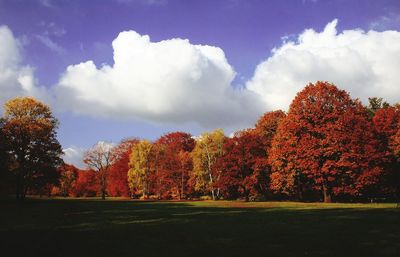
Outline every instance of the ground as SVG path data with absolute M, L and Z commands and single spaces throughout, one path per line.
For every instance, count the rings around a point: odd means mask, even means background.
M 247 203 L 238 201 L 164 202 L 145 202 L 117 199 L 103 201 L 96 199 L 31 199 L 21 204 L 9 199 L 0 201 L 0 234 L 1 256 L 107 256 L 111 257 L 124 256 L 153 256 L 157 257 L 170 256 L 205 256 L 209 257 L 234 256 L 363 256 L 400 256 L 400 209 L 394 204 L 335 204 L 280 202 Z

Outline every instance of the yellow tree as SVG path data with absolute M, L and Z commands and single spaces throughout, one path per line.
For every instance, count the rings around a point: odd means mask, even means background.
M 148 196 L 150 180 L 151 165 L 152 157 L 152 143 L 146 140 L 141 140 L 140 142 L 133 146 L 130 156 L 129 161 L 128 182 L 129 187 L 132 192 L 141 192 L 144 199 Z
M 220 194 L 219 188 L 215 188 L 215 184 L 218 180 L 220 176 L 221 172 L 213 169 L 213 165 L 215 164 L 219 157 L 223 155 L 223 146 L 226 138 L 222 129 L 217 129 L 210 133 L 204 133 L 198 138 L 197 138 L 195 147 L 192 153 L 193 163 L 193 171 L 192 175 L 195 181 L 195 189 L 200 191 L 207 192 L 211 192 L 213 200 L 218 199 Z
M 9 159 L 12 164 L 12 169 L 16 177 L 16 197 L 19 199 L 24 199 L 28 190 L 34 190 L 41 191 L 47 184 L 56 183 L 58 175 L 57 168 L 62 162 L 61 156 L 62 150 L 57 138 L 56 130 L 58 126 L 58 122 L 48 106 L 30 97 L 19 97 L 5 102 L 2 131 Z

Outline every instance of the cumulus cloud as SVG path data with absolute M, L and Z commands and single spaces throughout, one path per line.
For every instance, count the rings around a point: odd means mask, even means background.
M 22 64 L 21 51 L 20 47 L 21 43 L 14 36 L 10 29 L 6 26 L 0 26 L 0 88 L 1 92 L 0 97 L 0 101 L 1 107 L 5 101 L 6 101 L 13 97 L 20 96 L 34 96 L 42 99 L 46 99 L 46 90 L 38 86 L 34 76 L 32 67 Z
M 187 40 L 177 38 L 158 42 L 151 42 L 149 36 L 139 34 L 134 31 L 126 31 L 119 34 L 112 44 L 114 51 L 114 64 L 98 67 L 91 61 L 69 66 L 61 78 L 54 91 L 61 106 L 77 114 L 116 119 L 141 119 L 154 122 L 165 122 L 178 123 L 193 122 L 207 128 L 220 127 L 235 127 L 246 126 L 252 123 L 265 109 L 258 95 L 245 89 L 234 89 L 231 84 L 235 76 L 235 72 L 220 48 L 206 45 L 193 45 Z
M 400 75 L 399 71 L 400 63 L 400 31 L 387 31 L 379 32 L 372 30 L 366 32 L 360 29 L 348 30 L 338 33 L 336 28 L 338 20 L 328 23 L 322 32 L 317 32 L 312 29 L 307 29 L 298 36 L 296 41 L 287 41 L 273 50 L 270 57 L 258 65 L 252 78 L 247 84 L 247 88 L 261 95 L 270 109 L 287 109 L 294 96 L 307 84 L 319 80 L 332 82 L 341 88 L 349 91 L 352 97 L 359 98 L 365 102 L 368 97 L 382 97 L 393 103 L 400 101 Z
M 87 168 L 86 167 L 86 166 L 83 162 L 84 153 L 88 150 L 86 149 L 74 146 L 70 146 L 70 147 L 63 149 L 64 154 L 63 159 L 65 163 L 74 165 L 75 166 L 81 169 Z

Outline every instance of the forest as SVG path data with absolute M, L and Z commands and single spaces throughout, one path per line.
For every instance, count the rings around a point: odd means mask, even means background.
M 400 105 L 392 105 L 377 97 L 371 97 L 366 105 L 329 82 L 318 81 L 307 85 L 294 98 L 287 112 L 280 110 L 266 112 L 252 127 L 227 136 L 221 128 L 196 136 L 180 131 L 168 133 L 153 141 L 134 137 L 123 140 L 116 145 L 100 141 L 86 152 L 83 160 L 87 167 L 83 170 L 62 161 L 62 147 L 57 139 L 58 120 L 54 116 L 49 106 L 33 98 L 19 97 L 8 101 L 4 106 L 4 113 L 0 121 L 0 193 L 4 195 L 15 195 L 19 200 L 31 195 L 73 197 L 128 197 L 136 199 L 167 200 L 171 199 L 184 200 L 220 200 L 269 201 L 284 200 L 314 202 L 360 202 L 399 201 L 400 191 Z

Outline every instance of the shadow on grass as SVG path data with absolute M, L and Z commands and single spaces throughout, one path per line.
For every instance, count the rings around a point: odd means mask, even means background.
M 311 208 L 300 204 L 276 208 L 259 208 L 229 207 L 229 203 L 221 207 L 214 203 L 209 205 L 186 202 L 146 202 L 122 201 L 60 200 L 40 201 L 36 200 L 20 204 L 10 201 L 2 202 L 0 214 L 0 231 L 5 251 L 17 256 L 23 255 L 30 256 L 161 256 L 399 256 L 400 248 L 400 210 L 392 208 Z

